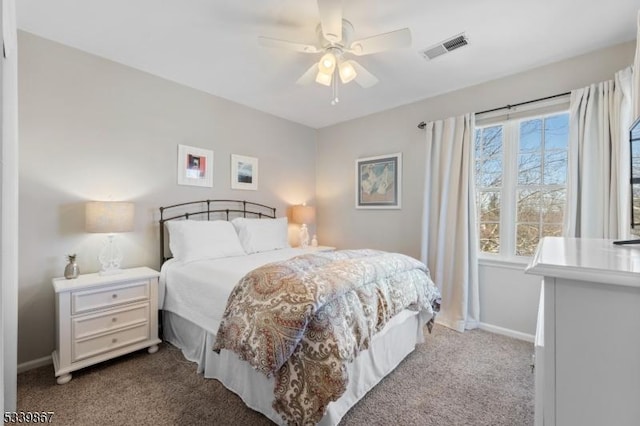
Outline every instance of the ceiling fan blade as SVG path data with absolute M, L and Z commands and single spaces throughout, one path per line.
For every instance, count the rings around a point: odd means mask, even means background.
M 297 85 L 306 85 L 310 84 L 315 81 L 318 71 L 318 64 L 314 63 L 296 82 Z
M 379 80 L 372 74 L 361 65 L 353 60 L 347 61 L 352 65 L 356 72 L 356 76 L 354 80 L 359 85 L 364 88 L 368 88 L 373 86 L 378 83 Z
M 386 33 L 355 41 L 351 44 L 350 49 L 351 53 L 359 56 L 371 54 L 380 52 L 396 48 L 409 47 L 411 46 L 411 32 L 409 28 L 402 29 Z
M 342 22 L 343 0 L 317 0 L 322 31 L 324 37 L 331 42 L 338 42 L 342 40 Z
M 258 39 L 259 44 L 266 47 L 271 47 L 282 48 L 299 52 L 306 53 L 317 53 L 321 51 L 316 46 L 300 43 L 267 37 L 260 36 Z

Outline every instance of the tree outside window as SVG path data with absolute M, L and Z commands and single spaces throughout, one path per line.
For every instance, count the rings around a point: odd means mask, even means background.
M 562 236 L 566 196 L 568 133 L 568 114 L 564 113 L 476 128 L 475 136 L 476 158 L 476 193 L 477 197 L 480 247 L 481 252 L 499 254 L 505 256 L 532 256 L 542 236 Z

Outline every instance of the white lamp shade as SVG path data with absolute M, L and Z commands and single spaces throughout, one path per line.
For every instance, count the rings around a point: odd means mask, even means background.
M 93 233 L 116 233 L 133 231 L 134 225 L 134 204 L 129 202 L 88 202 L 85 209 L 86 217 L 86 231 Z
M 315 207 L 303 205 L 297 205 L 292 207 L 292 222 L 299 224 L 311 224 L 315 222 Z

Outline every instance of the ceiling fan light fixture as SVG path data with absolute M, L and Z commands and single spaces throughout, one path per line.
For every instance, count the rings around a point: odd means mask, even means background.
M 295 42 L 267 37 L 259 37 L 258 40 L 261 45 L 269 47 L 279 47 L 298 52 L 315 54 L 320 53 L 321 57 L 312 64 L 302 76 L 297 79 L 296 84 L 303 85 L 309 84 L 315 81 L 319 84 L 332 88 L 332 97 L 331 104 L 335 105 L 339 102 L 338 93 L 340 84 L 346 84 L 353 81 L 361 87 L 366 88 L 371 87 L 378 83 L 378 79 L 355 60 L 345 60 L 345 54 L 360 56 L 368 55 L 394 49 L 411 46 L 411 32 L 409 28 L 405 28 L 360 39 L 354 40 L 354 28 L 352 23 L 343 18 L 343 6 L 344 0 L 317 0 L 320 22 L 316 28 L 317 41 L 313 44 Z
M 322 85 L 326 86 L 330 86 L 332 81 L 332 73 L 327 73 L 323 72 L 322 68 L 320 65 L 320 69 L 316 77 L 316 82 Z
M 330 76 L 334 72 L 336 65 L 336 58 L 334 54 L 329 52 L 322 56 L 319 63 L 319 68 L 321 72 Z
M 339 72 L 340 78 L 343 84 L 346 84 L 353 80 L 357 76 L 357 72 L 351 63 L 351 61 L 345 61 L 339 64 Z

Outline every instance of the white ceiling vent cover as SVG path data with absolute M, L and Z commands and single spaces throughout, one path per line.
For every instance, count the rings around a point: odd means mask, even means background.
M 430 60 L 464 46 L 468 45 L 468 38 L 464 32 L 460 34 L 452 37 L 428 48 L 420 52 L 426 60 Z

